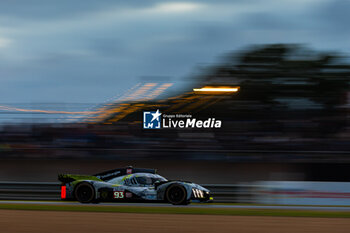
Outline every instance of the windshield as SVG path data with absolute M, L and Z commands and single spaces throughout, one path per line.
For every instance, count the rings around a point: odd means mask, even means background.
M 160 177 L 152 177 L 142 176 L 138 176 L 140 177 L 136 177 L 137 182 L 142 185 L 153 185 L 155 182 L 160 181 L 158 182 L 166 181 L 166 179 L 162 177 L 158 176 Z

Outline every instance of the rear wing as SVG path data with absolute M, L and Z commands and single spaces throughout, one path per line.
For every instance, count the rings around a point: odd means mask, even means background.
M 103 181 L 95 176 L 83 175 L 64 174 L 59 174 L 58 176 L 58 180 L 62 182 L 63 184 L 70 183 L 77 180 L 88 180 Z
M 156 174 L 156 169 L 141 168 L 125 167 L 127 168 L 122 168 L 114 169 L 99 173 L 92 176 L 90 175 L 84 175 L 64 174 L 59 174 L 58 176 L 58 180 L 62 182 L 63 184 L 70 183 L 77 180 L 86 180 L 103 181 L 107 181 L 116 177 L 117 177 L 129 174 L 138 173 L 147 173 Z
M 140 168 L 127 167 L 125 168 L 121 168 L 109 170 L 101 173 L 96 174 L 93 176 L 103 181 L 106 181 L 111 179 L 117 177 L 129 174 L 138 173 L 147 173 L 156 174 L 156 169 Z

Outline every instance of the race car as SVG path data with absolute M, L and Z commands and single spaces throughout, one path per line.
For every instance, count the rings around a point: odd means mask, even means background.
M 211 202 L 213 199 L 210 194 L 209 190 L 195 183 L 175 180 L 171 181 L 164 178 L 156 173 L 156 169 L 125 167 L 127 168 L 119 168 L 96 174 L 92 176 L 86 175 L 82 175 L 62 174 L 58 175 L 58 179 L 62 182 L 61 187 L 61 200 L 76 200 L 82 203 L 117 202 L 134 202 L 138 201 L 143 202 L 166 202 L 175 205 L 186 205 L 192 202 Z

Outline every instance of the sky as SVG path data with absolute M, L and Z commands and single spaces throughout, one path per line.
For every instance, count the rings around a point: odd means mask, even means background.
M 346 54 L 350 54 L 350 26 L 350 1 L 332 0 L 259 0 L 171 1 L 139 0 L 128 1 L 108 0 L 62 0 L 58 1 L 48 0 L 1 0 L 0 5 L 0 103 L 101 103 L 114 96 L 121 94 L 143 80 L 142 77 L 155 77 L 179 84 L 187 82 L 196 71 L 198 66 L 209 65 L 218 61 L 221 56 L 232 51 L 240 51 L 250 45 L 278 43 L 302 43 L 316 50 L 336 51 Z

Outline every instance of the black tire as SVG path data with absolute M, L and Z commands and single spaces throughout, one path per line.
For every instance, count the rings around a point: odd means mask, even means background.
M 75 197 L 79 202 L 84 203 L 90 203 L 95 201 L 95 190 L 93 186 L 89 183 L 85 182 L 82 182 L 77 185 L 74 192 Z
M 179 184 L 173 184 L 166 190 L 166 194 L 165 195 L 168 202 L 174 205 L 184 205 L 188 204 L 187 197 L 187 192 L 184 186 Z

